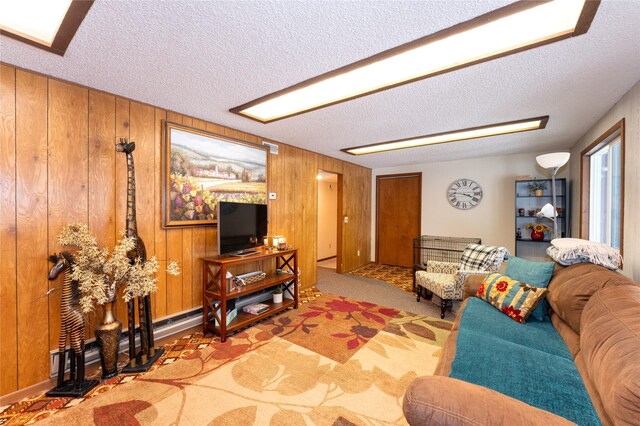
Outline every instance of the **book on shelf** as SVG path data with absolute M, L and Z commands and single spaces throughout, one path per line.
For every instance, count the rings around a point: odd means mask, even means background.
M 227 301 L 226 312 L 226 325 L 230 325 L 228 324 L 237 316 L 236 301 L 233 299 L 231 299 Z M 218 302 L 214 304 L 214 308 L 218 309 L 220 302 Z M 214 317 L 214 322 L 216 326 L 219 326 L 218 322 Z
M 253 304 L 247 305 L 243 307 L 243 311 L 250 314 L 257 315 L 266 311 L 269 309 L 269 305 L 261 303 L 255 303 L 257 304 Z
M 237 309 L 233 308 L 235 309 L 227 310 L 226 317 L 226 321 L 225 321 L 227 326 L 236 318 L 237 314 Z M 218 321 L 217 322 L 214 318 L 214 322 L 216 326 L 219 326 Z

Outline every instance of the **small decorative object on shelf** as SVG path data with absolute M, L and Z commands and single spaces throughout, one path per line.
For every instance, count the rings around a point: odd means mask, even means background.
M 522 238 L 522 235 L 521 228 L 517 228 L 516 233 L 516 238 L 518 239 Z
M 528 223 L 526 226 L 526 230 L 531 229 L 531 239 L 533 240 L 540 241 L 544 239 L 544 232 L 548 231 L 551 229 L 546 226 L 542 224 L 534 224 Z
M 267 273 L 260 271 L 256 271 L 254 272 L 248 273 L 236 276 L 235 279 L 237 286 L 243 286 L 259 282 L 265 279 Z
M 273 296 L 273 303 L 280 304 L 278 303 L 282 303 L 283 297 L 282 287 L 278 286 L 273 290 L 272 294 Z
M 277 249 L 279 245 L 280 238 L 283 238 L 280 236 L 273 236 L 272 239 L 272 247 Z
M 524 216 L 525 214 L 525 209 L 523 208 L 519 208 L 518 211 L 518 215 L 520 216 Z
M 543 191 L 547 189 L 547 182 L 545 181 L 531 181 L 527 186 L 527 187 L 530 192 L 530 194 L 532 194 L 536 196 L 541 196 L 543 195 Z
M 279 238 L 278 249 L 281 250 L 286 250 L 287 246 L 286 242 L 286 238 L 285 237 L 281 237 Z

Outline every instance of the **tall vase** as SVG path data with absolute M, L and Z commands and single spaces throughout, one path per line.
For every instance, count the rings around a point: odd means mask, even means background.
M 112 378 L 118 374 L 117 364 L 119 351 L 120 337 L 122 329 L 122 325 L 120 321 L 115 318 L 113 312 L 115 300 L 105 303 L 103 317 L 101 323 L 96 326 L 95 330 L 95 334 L 99 349 L 100 358 L 102 369 L 102 379 Z

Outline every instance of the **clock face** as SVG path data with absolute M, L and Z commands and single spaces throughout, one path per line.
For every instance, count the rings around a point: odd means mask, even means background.
M 451 205 L 456 208 L 465 210 L 470 209 L 478 205 L 482 198 L 483 194 L 481 187 L 474 181 L 469 179 L 459 179 L 451 184 L 448 190 L 447 197 Z

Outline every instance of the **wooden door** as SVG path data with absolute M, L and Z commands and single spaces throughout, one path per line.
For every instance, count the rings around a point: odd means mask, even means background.
M 411 174 L 387 175 L 377 176 L 376 183 L 377 192 L 376 207 L 377 226 L 376 239 L 376 262 L 382 264 L 404 266 L 408 267 L 413 266 L 412 240 L 420 235 L 421 229 L 421 173 L 409 173 Z

